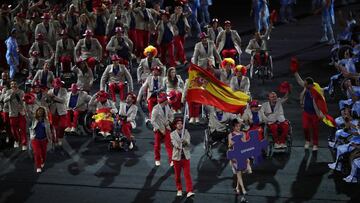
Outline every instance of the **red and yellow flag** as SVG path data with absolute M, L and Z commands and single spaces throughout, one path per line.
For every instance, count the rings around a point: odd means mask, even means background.
M 320 86 L 318 83 L 314 83 L 314 85 L 310 90 L 311 94 L 313 97 L 315 102 L 318 109 L 324 116 L 322 119 L 323 122 L 327 125 L 331 127 L 335 127 L 336 125 L 335 120 L 329 115 L 328 114 L 328 110 L 324 95 L 323 96 L 323 91 L 322 91 Z
M 235 113 L 242 113 L 250 97 L 246 94 L 240 91 L 234 91 L 227 85 L 222 82 L 216 78 L 211 73 L 204 69 L 194 64 L 191 64 L 189 70 L 189 86 L 187 92 L 187 102 L 194 102 L 203 104 L 213 106 L 226 112 Z

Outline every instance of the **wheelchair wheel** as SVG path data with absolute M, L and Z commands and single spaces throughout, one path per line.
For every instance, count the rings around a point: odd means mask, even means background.
M 94 129 L 93 131 L 92 126 L 93 118 L 92 120 L 93 113 L 89 112 L 85 114 L 83 121 L 83 128 L 85 132 L 85 134 L 86 132 L 88 136 L 89 135 L 93 134 Z

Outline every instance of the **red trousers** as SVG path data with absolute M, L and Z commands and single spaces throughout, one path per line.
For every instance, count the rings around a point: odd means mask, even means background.
M 107 56 L 106 48 L 107 44 L 107 38 L 104 34 L 104 36 L 100 35 L 102 36 L 95 35 L 94 37 L 98 40 L 101 46 L 103 51 L 102 52 L 104 57 Z
M 186 61 L 184 46 L 185 42 L 185 36 L 182 36 L 178 35 L 174 37 L 174 44 L 176 51 L 176 57 L 175 57 L 177 61 L 179 61 L 183 63 Z
M 109 92 L 111 96 L 113 101 L 116 102 L 116 90 L 120 91 L 119 92 L 121 102 L 122 101 L 126 100 L 125 99 L 125 84 L 122 82 L 118 83 L 110 83 L 109 86 Z
M 221 52 L 222 56 L 225 58 L 232 58 L 234 59 L 237 53 L 236 49 L 223 49 Z
M 28 145 L 27 144 L 26 129 L 26 120 L 25 116 L 21 115 L 16 116 L 18 117 L 10 117 L 10 125 L 12 134 L 14 137 L 15 141 L 19 142 L 24 146 Z
M 171 142 L 170 131 L 168 130 L 167 129 L 164 136 L 158 129 L 155 133 L 154 151 L 155 159 L 156 161 L 160 161 L 160 154 L 161 144 L 161 140 L 164 139 L 165 146 L 168 156 L 168 158 L 169 164 L 172 160 L 172 146 Z
M 94 71 L 95 66 L 97 62 L 97 61 L 94 57 L 90 57 L 86 59 L 87 65 Z
M 182 93 L 178 91 L 175 93 L 177 93 L 176 96 L 176 102 L 172 103 L 171 104 L 171 108 L 176 111 L 180 110 L 181 108 L 181 103 Z
M 172 67 L 175 67 L 176 65 L 174 55 L 174 43 L 172 40 L 170 43 L 164 44 L 160 44 L 161 50 L 161 61 L 164 65 L 168 65 Z M 168 62 L 167 58 L 168 60 L 169 58 L 169 64 Z M 168 55 L 168 59 L 167 57 Z
M 137 38 L 136 31 L 135 29 L 129 29 L 128 34 L 128 36 L 133 43 L 136 43 Z M 133 52 L 134 51 L 135 51 L 137 47 L 136 46 L 135 44 Z
M 190 118 L 195 117 L 200 117 L 201 104 L 192 102 L 190 102 L 188 103 L 189 107 L 189 116 Z
M 183 168 L 186 186 L 186 190 L 187 192 L 191 192 L 193 191 L 191 174 L 190 173 L 190 160 L 182 159 L 179 161 L 177 161 L 173 160 L 174 165 L 175 179 L 177 190 L 182 190 L 181 177 L 181 171 Z
M 134 41 L 136 49 L 136 54 L 138 57 L 142 57 L 143 56 L 143 52 L 145 48 L 149 45 L 150 36 L 150 32 L 149 31 L 136 29 L 136 40 Z
M 66 121 L 66 127 L 68 127 L 72 128 L 72 127 L 76 128 L 78 123 L 79 116 L 82 112 L 83 111 L 73 110 L 67 110 Z
M 288 135 L 289 125 L 290 124 L 286 121 L 282 122 L 281 122 L 270 124 L 268 126 L 270 130 L 272 135 L 273 135 L 273 140 L 274 138 L 275 143 L 280 144 L 285 144 L 287 135 Z M 281 131 L 280 138 L 279 136 L 279 128 Z
M 53 141 L 57 142 L 59 140 L 57 139 L 62 139 L 64 137 L 64 133 L 65 127 L 67 124 L 67 115 L 52 115 L 53 122 L 52 123 L 54 127 L 55 131 L 55 140 Z
M 71 72 L 71 64 L 72 60 L 71 56 L 61 56 L 59 59 L 60 64 L 62 64 L 62 68 L 61 71 L 64 72 Z
M 101 120 L 103 121 L 94 122 L 92 126 L 94 128 L 98 128 L 100 131 L 105 132 L 110 132 L 114 129 L 113 128 L 114 123 L 110 121 L 105 120 Z
M 130 123 L 130 122 L 125 121 L 121 121 L 121 132 L 122 132 L 124 136 L 126 136 L 129 141 L 131 138 L 132 132 L 131 134 L 132 127 Z
M 6 130 L 7 135 L 11 135 L 10 121 L 9 117 L 9 113 L 7 112 L 1 112 L 1 116 L 3 121 L 4 126 L 1 127 L 1 128 Z
M 311 141 L 310 136 L 310 131 L 312 128 L 313 141 L 313 145 L 318 145 L 319 131 L 319 123 L 320 121 L 317 115 L 315 114 L 310 114 L 306 112 L 303 112 L 302 115 L 302 122 L 305 136 L 305 140 L 310 142 Z
M 148 100 L 148 104 L 149 118 L 151 118 L 151 115 L 153 107 L 157 104 L 157 98 L 155 97 L 150 97 Z
M 46 138 L 41 140 L 35 139 L 34 138 L 31 142 L 34 155 L 35 164 L 36 168 L 41 168 L 41 165 L 45 163 L 47 151 L 47 147 L 48 141 Z

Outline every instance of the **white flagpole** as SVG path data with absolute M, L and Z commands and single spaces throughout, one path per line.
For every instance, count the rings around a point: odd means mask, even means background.
M 185 100 L 184 115 L 183 122 L 183 126 L 181 135 L 181 139 L 183 136 L 185 131 L 186 119 L 188 112 L 188 104 Z

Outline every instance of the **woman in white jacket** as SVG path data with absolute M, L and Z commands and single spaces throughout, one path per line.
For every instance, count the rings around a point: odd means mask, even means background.
M 46 111 L 44 107 L 39 107 L 36 111 L 35 115 L 35 119 L 34 119 L 30 128 L 30 137 L 33 150 L 36 169 L 36 173 L 41 173 L 45 163 L 46 157 L 48 140 L 50 140 L 51 135 L 50 124 L 48 120 L 46 115 L 47 115 Z

